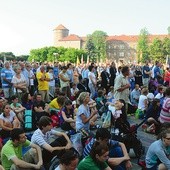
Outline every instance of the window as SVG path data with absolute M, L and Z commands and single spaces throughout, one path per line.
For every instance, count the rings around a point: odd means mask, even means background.
M 119 47 L 120 49 L 124 49 L 124 45 L 120 45 Z
M 120 52 L 119 55 L 120 57 L 124 57 L 124 52 Z

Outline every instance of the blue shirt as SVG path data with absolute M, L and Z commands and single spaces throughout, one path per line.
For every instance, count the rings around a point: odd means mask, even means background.
M 85 147 L 83 151 L 83 157 L 85 157 L 89 155 L 93 145 L 95 143 L 96 139 L 94 138 L 93 137 L 90 141 Z M 109 148 L 119 146 L 119 142 L 114 140 L 109 140 Z
M 53 69 L 54 77 L 57 78 L 58 78 L 59 72 L 59 68 L 58 67 L 54 67 Z
M 130 95 L 131 103 L 136 106 L 138 106 L 139 98 L 141 93 L 140 90 L 138 90 L 134 89 L 131 93 Z
M 149 66 L 145 65 L 144 67 L 143 65 L 143 78 L 149 78 L 149 74 L 146 74 L 145 71 L 147 72 L 151 71 L 150 70 Z
M 81 130 L 82 128 L 88 131 L 90 129 L 90 125 L 89 120 L 87 123 L 83 123 L 81 116 L 83 113 L 87 118 L 90 117 L 90 111 L 89 106 L 84 106 L 82 103 L 78 108 L 78 110 L 76 114 L 76 130 Z
M 158 78 L 158 75 L 161 75 L 160 69 L 157 65 L 154 69 L 154 78 Z
M 5 78 L 10 82 L 11 82 L 13 75 L 11 70 L 9 69 L 3 68 L 1 71 L 2 84 L 2 88 L 10 88 L 11 86 L 9 83 L 2 79 Z
M 165 165 L 167 169 L 170 169 L 170 161 L 168 157 L 169 155 L 170 157 L 170 146 L 166 147 L 164 145 L 161 139 L 160 139 L 156 141 L 151 144 L 147 152 L 146 157 L 146 167 L 149 168 L 150 168 L 156 165 L 158 161 L 162 162 Z

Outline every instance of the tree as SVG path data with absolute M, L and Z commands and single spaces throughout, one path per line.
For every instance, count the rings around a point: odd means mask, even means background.
M 96 61 L 101 59 L 105 59 L 106 57 L 106 40 L 107 34 L 105 32 L 101 31 L 94 31 L 92 35 L 88 35 L 88 39 L 87 41 L 86 48 L 88 51 L 88 55 L 90 56 L 90 60 L 92 61 Z
M 155 38 L 149 48 L 150 56 L 149 54 L 150 58 L 151 58 L 156 61 L 157 60 L 158 61 L 165 62 L 165 57 L 163 47 L 162 41 L 160 39 L 156 38 L 156 40 Z
M 149 60 L 149 55 L 148 50 L 149 46 L 148 43 L 149 45 L 148 36 L 149 34 L 146 28 L 143 28 L 140 32 L 140 33 L 137 45 L 138 63 L 139 62 L 144 62 L 145 60 Z
M 30 51 L 30 55 L 28 59 L 30 61 L 42 61 L 40 62 L 51 61 L 49 62 L 54 61 L 61 61 L 76 62 L 76 58 L 77 56 L 81 56 L 82 54 L 86 56 L 85 54 L 86 54 L 84 50 L 80 50 L 73 48 L 56 47 L 45 47 L 43 48 L 37 49 L 33 49 Z
M 170 39 L 166 37 L 167 38 L 164 38 L 162 42 L 163 46 L 163 51 L 165 56 L 169 55 L 170 57 Z
M 86 46 L 87 54 L 91 60 L 92 61 L 96 61 L 97 60 L 96 56 L 95 52 L 96 54 L 94 43 L 93 43 L 91 35 L 88 35 L 87 37 L 87 41 Z
M 0 55 L 0 60 L 4 60 L 6 57 L 6 60 L 15 60 L 16 56 L 11 52 L 1 52 Z

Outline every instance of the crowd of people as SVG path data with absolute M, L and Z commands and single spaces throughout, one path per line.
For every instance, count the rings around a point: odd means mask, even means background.
M 5 170 L 20 169 L 48 169 L 51 161 L 56 155 L 59 160 L 59 164 L 55 170 L 68 170 L 103 169 L 107 170 L 112 169 L 120 170 L 130 169 L 132 166 L 125 144 L 116 140 L 112 140 L 110 132 L 105 128 L 100 127 L 97 123 L 98 119 L 103 116 L 102 108 L 116 105 L 116 101 L 122 103 L 121 111 L 116 119 L 120 117 L 126 124 L 128 122 L 127 115 L 134 114 L 140 117 L 137 113 L 140 113 L 146 121 L 142 126 L 143 130 L 150 133 L 162 134 L 155 145 L 151 144 L 146 157 L 147 168 L 153 170 L 161 163 L 160 168 L 169 168 L 170 162 L 168 158 L 170 146 L 168 142 L 170 133 L 167 129 L 160 130 L 162 125 L 166 123 L 170 123 L 170 67 L 164 69 L 163 65 L 157 60 L 153 66 L 148 61 L 143 65 L 121 65 L 118 68 L 114 62 L 99 65 L 98 67 L 95 63 L 85 64 L 80 64 L 76 67 L 70 63 L 66 65 L 56 62 L 53 64 L 43 63 L 15 62 L 6 61 L 1 71 L 1 83 L 2 87 L 0 101 L 0 107 L 1 111 L 0 118 L 0 133 L 4 146 L 1 147 L 1 163 Z M 77 153 L 70 140 L 70 134 L 81 133 L 87 141 L 82 140 L 84 148 L 83 154 Z M 33 134 L 29 142 L 24 131 L 25 127 L 25 114 L 27 110 L 31 110 L 32 114 L 32 128 Z M 158 149 L 156 153 L 152 151 L 156 144 L 165 149 L 160 153 Z M 60 126 L 63 132 L 58 132 L 55 127 Z M 23 155 L 22 151 L 25 147 L 27 148 Z M 110 121 L 116 121 L 114 116 Z M 166 155 L 167 159 L 163 159 Z

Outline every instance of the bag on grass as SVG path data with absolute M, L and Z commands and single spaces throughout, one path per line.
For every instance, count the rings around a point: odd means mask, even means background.
M 73 135 L 71 135 L 70 139 L 74 148 L 78 151 L 79 155 L 82 156 L 83 150 L 82 141 L 81 140 L 82 136 L 81 133 L 77 133 Z
M 102 128 L 109 128 L 111 125 L 111 113 L 112 112 L 108 111 L 106 116 L 102 125 Z

